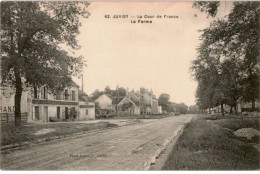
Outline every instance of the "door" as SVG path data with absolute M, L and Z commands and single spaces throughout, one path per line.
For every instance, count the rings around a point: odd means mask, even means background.
M 68 112 L 68 107 L 65 107 L 65 118 L 68 119 L 69 119 Z
M 39 106 L 35 106 L 35 120 L 39 120 Z
M 60 120 L 60 107 L 58 105 L 57 110 L 57 119 Z
M 44 118 L 47 123 L 48 121 L 48 106 L 44 106 Z

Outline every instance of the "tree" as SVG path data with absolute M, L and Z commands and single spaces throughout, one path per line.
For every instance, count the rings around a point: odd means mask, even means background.
M 168 94 L 163 93 L 159 96 L 158 101 L 158 103 L 161 107 L 162 105 L 162 110 L 167 110 L 167 104 L 169 103 L 170 95 Z
M 112 96 L 117 97 L 122 97 L 126 96 L 126 89 L 122 87 L 120 87 L 115 90 L 113 90 L 112 95 Z
M 99 91 L 97 88 L 90 96 L 91 100 L 95 101 L 97 98 L 103 94 L 105 93 L 103 91 Z
M 223 112 L 223 103 L 229 104 L 232 107 L 236 108 L 236 103 L 239 98 L 242 98 L 246 101 L 253 101 L 259 97 L 259 76 L 260 68 L 258 63 L 259 59 L 258 46 L 259 48 L 258 35 L 259 27 L 258 23 L 259 17 L 259 2 L 233 2 L 233 7 L 230 13 L 226 18 L 214 20 L 209 27 L 201 31 L 202 32 L 201 39 L 202 42 L 198 49 L 198 56 L 192 66 L 193 74 L 199 83 L 197 91 L 197 100 L 200 107 L 209 107 L 221 104 L 222 106 L 222 114 Z M 218 10 L 219 2 L 195 2 L 194 7 L 207 12 L 212 18 L 216 15 Z M 212 89 L 210 84 L 214 84 Z M 203 101 L 208 98 L 207 102 Z
M 109 86 L 106 86 L 104 90 L 105 90 L 105 94 L 107 94 L 112 95 L 114 91 L 115 90 L 111 90 Z
M 191 105 L 190 107 L 189 105 L 188 112 L 190 114 L 198 114 L 199 113 L 199 109 L 197 105 Z
M 183 103 L 179 103 L 181 104 L 176 104 L 175 107 L 176 107 L 176 111 L 180 113 L 181 114 L 186 114 L 188 110 L 188 106 Z
M 29 87 L 36 88 L 44 86 L 52 93 L 57 93 L 69 85 L 71 81 L 71 75 L 79 75 L 83 67 L 84 62 L 82 57 L 71 56 L 74 52 L 68 52 L 63 48 L 67 47 L 72 50 L 76 50 L 80 48 L 75 37 L 79 34 L 79 27 L 80 25 L 79 16 L 86 18 L 90 14 L 85 10 L 90 3 L 84 2 L 38 2 L 1 2 L 1 70 L 1 85 L 13 87 L 15 90 L 15 123 L 18 127 L 21 123 L 21 111 L 20 106 L 22 91 Z
M 208 13 L 208 15 L 213 17 L 216 16 L 217 12 L 217 8 L 219 7 L 220 3 L 219 1 L 206 2 L 204 1 L 197 1 L 199 2 L 194 2 L 193 5 L 193 7 L 198 9 L 202 12 L 204 12 Z
M 175 112 L 175 103 L 171 102 L 168 102 L 166 110 L 168 111 L 166 112 Z

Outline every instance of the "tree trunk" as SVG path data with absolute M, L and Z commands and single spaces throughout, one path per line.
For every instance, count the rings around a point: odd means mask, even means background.
M 255 99 L 254 99 L 250 102 L 252 102 L 252 111 L 254 111 L 255 107 Z
M 235 103 L 234 108 L 236 116 L 238 114 L 237 109 L 237 105 Z
M 222 116 L 224 116 L 224 108 L 222 102 L 221 104 L 221 108 Z
M 16 79 L 15 86 L 16 90 L 15 95 L 15 126 L 17 126 L 17 127 L 21 125 L 21 104 L 22 88 L 22 84 L 20 74 L 16 69 L 15 74 L 15 81 Z

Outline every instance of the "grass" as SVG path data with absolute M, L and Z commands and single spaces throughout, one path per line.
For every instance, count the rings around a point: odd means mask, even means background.
M 80 132 L 98 129 L 103 128 L 116 127 L 119 125 L 109 123 L 107 122 L 99 122 L 97 123 L 91 123 L 87 124 L 81 123 L 66 123 L 36 124 L 30 123 L 23 125 L 19 128 L 17 128 L 12 124 L 2 124 L 1 127 L 1 146 L 6 145 L 28 141 L 33 141 L 38 139 L 51 137 L 55 136 L 70 135 L 75 133 Z M 33 135 L 38 131 L 43 129 L 56 129 L 54 130 L 56 131 L 45 134 L 39 135 Z
M 232 130 L 235 131 L 242 128 L 253 128 L 257 130 L 260 130 L 260 119 L 258 118 L 244 118 L 246 119 L 241 120 L 243 119 L 223 119 L 214 121 L 214 123 L 215 123 L 221 126 Z
M 259 153 L 247 140 L 236 137 L 232 132 L 222 127 L 223 126 L 235 129 L 243 127 L 250 125 L 257 125 L 249 121 L 244 125 L 236 120 L 234 122 L 225 120 L 219 121 L 215 125 L 214 121 L 209 122 L 202 118 L 191 121 L 184 129 L 182 134 L 179 138 L 168 158 L 165 163 L 162 169 L 165 170 L 254 170 L 259 169 Z

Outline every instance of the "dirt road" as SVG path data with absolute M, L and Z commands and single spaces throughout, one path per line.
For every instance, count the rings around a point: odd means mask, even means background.
M 57 142 L 51 142 L 47 144 L 43 144 L 21 150 L 14 150 L 8 153 L 2 151 L 1 158 L 1 168 L 4 170 L 145 170 L 149 168 L 151 157 L 152 159 L 161 147 L 181 129 L 184 124 L 191 120 L 194 115 L 185 115 L 181 116 L 174 116 L 161 119 L 155 119 L 141 123 L 130 125 L 95 133 L 96 134 L 85 135 L 81 137 Z

